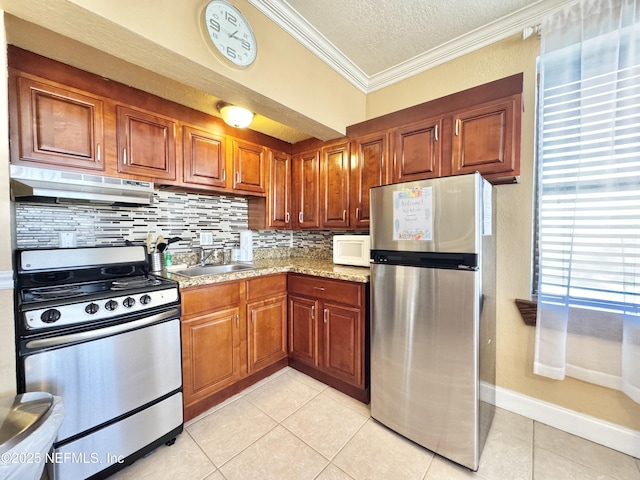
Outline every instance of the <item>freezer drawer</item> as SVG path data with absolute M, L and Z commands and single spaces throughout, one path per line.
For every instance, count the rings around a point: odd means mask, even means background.
M 478 350 L 480 272 L 373 264 L 371 268 L 372 289 L 371 372 L 371 411 L 374 418 L 390 428 L 423 446 L 456 462 L 475 470 L 479 459 L 479 415 Z
M 83 479 L 102 471 L 119 462 L 130 455 L 147 446 L 153 440 L 159 439 L 182 425 L 182 393 L 179 392 L 162 401 L 133 415 L 56 449 L 52 452 L 51 459 L 54 461 L 47 464 L 52 480 Z

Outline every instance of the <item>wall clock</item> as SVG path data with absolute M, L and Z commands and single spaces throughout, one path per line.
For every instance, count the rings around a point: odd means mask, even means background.
M 202 19 L 206 37 L 211 41 L 214 50 L 220 57 L 233 66 L 242 68 L 250 66 L 255 60 L 257 55 L 257 44 L 255 36 L 249 22 L 239 10 L 228 2 L 223 0 L 213 0 L 208 3 L 203 12 Z

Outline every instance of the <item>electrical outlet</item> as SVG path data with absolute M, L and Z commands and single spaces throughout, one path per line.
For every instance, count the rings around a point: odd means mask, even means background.
M 59 232 L 59 242 L 60 248 L 74 248 L 77 246 L 76 233 L 75 231 L 70 231 L 66 232 Z
M 203 246 L 213 245 L 213 233 L 211 232 L 200 232 L 200 245 Z

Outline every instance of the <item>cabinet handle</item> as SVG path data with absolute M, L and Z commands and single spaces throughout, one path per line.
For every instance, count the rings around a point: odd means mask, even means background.
M 313 304 L 311 307 L 311 319 L 314 320 L 315 320 L 315 307 Z
M 123 164 L 126 165 L 127 165 L 127 153 L 126 146 L 123 150 Z
M 438 141 L 438 124 L 436 124 L 435 127 L 435 141 Z
M 285 217 L 285 223 L 289 223 L 290 221 L 290 213 L 288 212 L 286 212 Z
M 299 212 L 298 218 L 300 223 L 304 222 L 303 221 L 303 212 Z
M 239 316 L 236 312 L 235 316 L 236 322 L 236 328 L 239 328 Z
M 252 310 L 251 316 L 251 320 L 253 324 L 255 324 L 256 316 L 256 311 L 254 310 Z
M 355 217 L 356 215 L 356 220 L 360 220 L 360 212 L 359 207 L 356 207 L 356 212 Z
M 346 212 L 347 214 L 346 210 L 343 210 L 342 219 L 343 222 L 345 222 L 346 216 Z
M 460 120 L 458 119 L 456 119 L 455 131 L 455 135 L 458 136 L 459 136 L 459 124 Z
M 325 289 L 324 287 L 320 287 L 314 286 L 313 288 L 317 290 L 324 291 Z
M 99 142 L 97 145 L 97 161 L 100 162 L 101 160 L 101 145 Z
M 222 182 L 226 182 L 226 169 L 223 169 L 222 174 Z
M 235 172 L 236 183 L 241 183 L 239 170 Z
M 324 321 L 325 325 L 327 322 L 328 312 L 329 311 L 325 308 L 323 312 Z

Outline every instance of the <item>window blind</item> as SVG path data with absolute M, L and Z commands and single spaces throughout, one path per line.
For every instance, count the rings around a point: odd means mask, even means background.
M 553 297 L 565 304 L 620 312 L 625 306 L 640 307 L 640 135 L 640 65 L 627 65 L 620 61 L 621 68 L 604 73 L 598 68 L 589 69 L 589 61 L 577 47 L 567 47 L 546 57 L 544 66 L 544 78 L 539 117 L 538 169 L 539 197 L 537 252 L 540 256 L 538 294 Z M 607 46 L 606 39 L 598 38 L 597 55 L 624 55 L 616 45 Z

